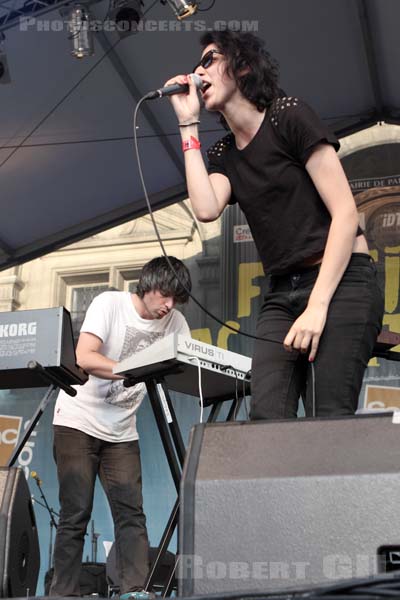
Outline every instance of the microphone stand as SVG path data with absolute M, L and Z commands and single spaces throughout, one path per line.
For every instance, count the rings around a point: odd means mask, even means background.
M 59 518 L 59 514 L 52 509 L 49 505 L 42 489 L 41 485 L 41 481 L 38 477 L 34 477 L 39 490 L 41 498 L 43 501 L 43 503 L 33 498 L 34 502 L 35 502 L 45 508 L 48 512 L 50 516 L 50 521 L 49 525 L 50 529 L 49 552 L 49 563 L 48 570 L 50 570 L 52 566 L 53 541 L 53 528 L 57 529 L 57 524 L 55 520 L 54 515 L 58 516 Z
M 96 533 L 95 530 L 94 520 L 92 520 L 91 525 L 91 533 L 92 553 L 92 562 L 97 562 L 97 540 L 99 536 L 100 538 L 100 534 Z

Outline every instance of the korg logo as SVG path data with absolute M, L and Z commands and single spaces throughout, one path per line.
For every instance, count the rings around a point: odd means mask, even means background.
M 0 324 L 0 338 L 11 337 L 16 337 L 36 335 L 37 327 L 37 322 L 21 322 L 19 323 L 14 323 Z

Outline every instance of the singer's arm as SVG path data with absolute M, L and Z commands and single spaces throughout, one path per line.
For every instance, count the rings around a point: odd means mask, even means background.
M 216 220 L 220 215 L 228 203 L 231 195 L 231 188 L 228 178 L 221 174 L 216 173 L 209 176 L 200 149 L 191 149 L 184 152 L 186 176 L 189 198 L 196 217 L 199 221 L 206 222 Z M 184 84 L 189 84 L 189 93 L 173 95 L 170 99 L 180 124 L 192 123 L 199 120 L 200 106 L 196 86 L 191 77 L 182 75 L 175 77 L 164 85 L 171 85 L 175 83 Z M 180 127 L 182 141 L 189 140 L 191 136 L 199 140 L 198 124 Z
M 206 167 L 200 150 L 189 150 L 184 153 L 186 177 L 189 198 L 194 212 L 197 219 L 202 222 L 208 222 L 216 220 L 221 214 L 228 203 L 231 195 L 231 188 L 230 183 L 227 177 L 218 173 L 208 175 Z M 192 136 L 198 139 L 198 131 L 197 126 L 181 128 L 181 133 L 182 141 L 188 139 Z

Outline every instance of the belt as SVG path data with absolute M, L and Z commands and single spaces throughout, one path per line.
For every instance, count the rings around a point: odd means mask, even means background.
M 317 264 L 309 267 L 300 268 L 285 274 L 269 275 L 269 285 L 270 291 L 285 290 L 289 290 L 297 288 L 298 286 L 315 280 L 318 275 L 321 265 Z
M 270 291 L 279 289 L 284 290 L 290 290 L 313 281 L 318 275 L 321 265 L 320 263 L 309 267 L 302 267 L 294 268 L 291 272 L 283 274 L 272 274 L 268 276 L 269 282 L 269 287 Z M 347 268 L 354 266 L 370 265 L 373 261 L 369 254 L 363 253 L 353 253 L 351 257 Z

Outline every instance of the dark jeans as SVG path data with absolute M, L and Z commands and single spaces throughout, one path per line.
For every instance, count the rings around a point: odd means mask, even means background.
M 319 271 L 319 266 L 288 275 L 271 277 L 268 291 L 260 312 L 256 336 L 278 340 L 280 344 L 256 340 L 252 369 L 252 386 L 251 419 L 272 419 L 297 417 L 299 396 L 303 399 L 306 415 L 323 417 L 355 414 L 364 372 L 372 353 L 376 339 L 382 326 L 383 306 L 383 297 L 377 282 L 375 266 L 367 254 L 354 253 L 330 304 L 326 323 L 314 362 L 315 384 L 315 397 L 313 397 L 312 374 L 308 356 L 297 351 L 286 352 L 282 343 L 292 324 L 305 309 Z
M 140 453 L 138 441 L 111 443 L 90 436 L 80 431 L 68 427 L 54 426 L 54 456 L 56 461 L 59 484 L 60 516 L 54 551 L 54 575 L 50 591 L 50 596 L 80 596 L 79 576 L 82 559 L 85 532 L 91 515 L 96 477 L 99 476 L 109 502 L 112 513 L 115 531 L 116 556 L 121 593 L 137 589 L 142 589 L 149 566 L 149 547 L 146 526 L 146 521 L 142 506 L 142 490 Z

